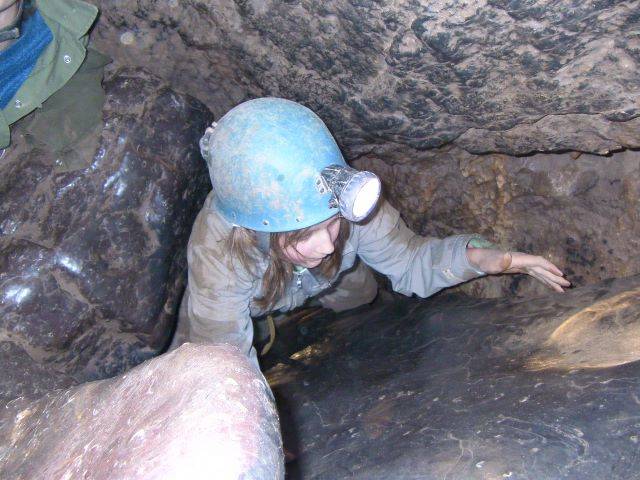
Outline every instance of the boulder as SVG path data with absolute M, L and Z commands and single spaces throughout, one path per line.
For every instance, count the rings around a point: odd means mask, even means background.
M 621 480 L 637 477 L 638 413 L 640 382 L 640 277 L 636 276 L 535 299 L 479 300 L 452 294 L 426 300 L 400 298 L 345 314 L 303 318 L 280 336 L 280 348 L 271 348 L 266 375 L 279 403 L 285 448 L 298 456 L 288 467 L 288 479 L 471 479 L 504 478 L 521 479 Z
M 271 392 L 261 373 L 237 348 L 225 345 L 201 345 L 187 344 L 172 352 L 153 359 L 116 378 L 88 383 L 66 390 L 55 390 L 34 402 L 20 398 L 9 403 L 0 416 L 0 477 L 9 479 L 80 478 L 98 480 L 119 478 L 131 480 L 176 479 L 282 480 L 284 476 L 284 460 L 277 413 Z
M 212 117 L 204 105 L 191 97 L 177 93 L 160 80 L 141 69 L 123 69 L 112 73 L 104 82 L 106 101 L 103 108 L 103 125 L 99 130 L 99 147 L 89 153 L 92 162 L 87 168 L 66 172 L 56 171 L 56 155 L 32 138 L 22 122 L 12 128 L 13 143 L 0 160 L 0 230 L 0 352 L 13 367 L 0 373 L 4 401 L 20 395 L 37 396 L 48 389 L 115 375 L 162 351 L 170 336 L 186 277 L 185 249 L 191 226 L 210 186 L 206 166 L 198 150 L 198 138 Z

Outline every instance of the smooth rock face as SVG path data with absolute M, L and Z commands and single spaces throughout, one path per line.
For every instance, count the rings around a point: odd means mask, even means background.
M 356 163 L 359 167 L 373 170 L 383 179 L 388 198 L 399 208 L 410 227 L 423 235 L 441 237 L 457 233 L 478 232 L 506 249 L 542 255 L 557 264 L 575 286 L 597 283 L 608 278 L 634 275 L 640 272 L 640 173 L 640 152 L 626 151 L 607 157 L 584 154 L 575 159 L 571 154 L 537 155 L 522 157 L 509 157 L 502 155 L 475 156 L 458 149 L 451 149 L 437 154 L 427 163 L 417 161 L 391 166 L 370 155 L 361 158 Z M 547 287 L 528 277 L 508 275 L 481 279 L 465 286 L 465 291 L 475 296 L 492 297 L 514 294 L 531 296 L 549 293 Z
M 402 298 L 349 313 L 308 318 L 282 333 L 264 363 L 272 366 L 266 373 L 280 409 L 285 448 L 298 456 L 296 462 L 288 465 L 288 479 L 454 479 L 461 480 L 505 478 L 521 480 L 557 479 L 586 480 L 638 478 L 640 371 L 640 276 L 635 276 L 533 300 L 479 300 L 450 295 L 424 301 Z
M 436 0 L 422 3 L 414 0 L 242 1 L 217 0 L 205 3 L 194 1 L 111 0 L 96 2 L 103 11 L 94 42 L 123 63 L 145 66 L 180 89 L 196 95 L 219 115 L 246 97 L 272 95 L 298 100 L 315 110 L 327 122 L 350 157 L 374 150 L 382 143 L 393 143 L 420 151 L 452 143 L 472 152 L 500 152 L 512 154 L 565 149 L 599 153 L 640 145 L 638 126 L 640 85 L 637 74 L 640 51 L 638 1 L 514 0 Z
M 3 400 L 21 395 L 39 395 L 49 388 L 114 375 L 158 353 L 167 343 L 184 283 L 186 244 L 194 218 L 209 187 L 205 162 L 201 159 L 196 141 L 212 117 L 201 103 L 188 96 L 177 94 L 156 78 L 138 69 L 120 70 L 104 83 L 106 99 L 100 145 L 89 168 L 66 173 L 55 173 L 55 156 L 44 148 L 33 144 L 20 124 L 12 130 L 13 142 L 0 161 L 0 230 L 0 327 L 0 353 L 13 367 L 0 373 Z
M 178 349 L 147 362 L 116 378 L 89 383 L 64 391 L 55 391 L 34 402 L 18 399 L 2 409 L 0 416 L 0 477 L 10 479 L 88 478 L 93 480 L 120 479 L 136 480 L 169 479 L 280 480 L 284 478 L 284 465 L 277 413 L 270 390 L 262 375 L 237 348 L 225 345 L 206 346 L 187 344 Z

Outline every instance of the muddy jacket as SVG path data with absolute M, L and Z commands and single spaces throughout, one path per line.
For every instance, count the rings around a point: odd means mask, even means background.
M 472 279 L 484 274 L 471 266 L 466 255 L 466 245 L 476 235 L 460 235 L 439 239 L 422 237 L 410 231 L 391 204 L 383 201 L 375 215 L 364 224 L 351 224 L 351 232 L 344 248 L 342 263 L 336 278 L 324 279 L 309 269 L 295 275 L 285 295 L 273 310 L 287 311 L 301 305 L 308 297 L 316 295 L 327 289 L 339 278 L 340 274 L 353 266 L 357 256 L 366 264 L 389 278 L 395 291 L 407 295 L 429 296 L 444 288 Z M 229 253 L 225 247 L 225 241 L 231 230 L 231 225 L 215 211 L 210 194 L 196 220 L 188 245 L 188 285 L 181 310 L 179 331 L 190 341 L 207 343 L 222 342 L 234 344 L 250 354 L 253 334 L 251 318 L 268 313 L 258 308 L 253 299 L 260 294 L 262 287 L 261 277 L 267 267 L 268 259 L 265 254 L 257 266 L 257 276 L 250 275 L 238 264 L 230 265 Z

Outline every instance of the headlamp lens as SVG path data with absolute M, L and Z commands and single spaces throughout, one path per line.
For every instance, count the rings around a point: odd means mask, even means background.
M 353 200 L 352 212 L 354 218 L 361 220 L 368 216 L 375 206 L 379 197 L 381 188 L 380 182 L 378 178 L 374 176 L 375 177 L 368 177 L 363 179 L 364 183 Z
M 338 206 L 342 215 L 348 220 L 354 222 L 358 222 L 364 219 L 374 208 L 380 195 L 381 186 L 380 181 L 376 175 L 371 172 L 365 171 L 359 171 L 350 167 L 338 165 L 332 165 L 322 170 L 322 176 L 326 185 L 331 191 L 333 195 L 332 201 L 334 206 Z

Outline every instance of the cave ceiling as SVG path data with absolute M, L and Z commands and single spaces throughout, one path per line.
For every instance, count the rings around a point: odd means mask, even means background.
M 500 152 L 513 155 L 549 151 L 572 150 L 602 154 L 628 147 L 640 147 L 637 66 L 640 55 L 640 2 L 607 0 L 586 2 L 578 0 L 447 0 L 429 1 L 403 0 L 253 1 L 199 1 L 110 0 L 97 2 L 103 12 L 93 43 L 121 63 L 145 66 L 180 90 L 199 97 L 218 116 L 245 98 L 268 95 L 296 99 L 316 111 L 327 123 L 350 159 L 368 152 L 380 152 L 388 163 L 397 163 L 446 145 L 454 145 L 471 153 Z M 393 154 L 383 155 L 393 145 Z

